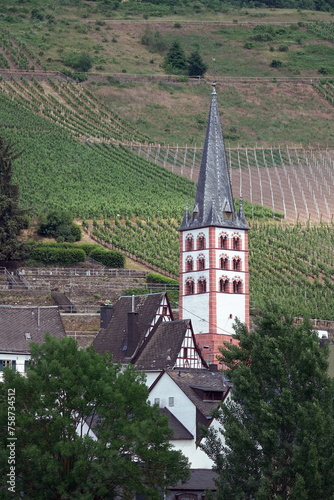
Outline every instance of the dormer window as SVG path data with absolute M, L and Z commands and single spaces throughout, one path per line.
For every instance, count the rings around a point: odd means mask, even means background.
M 223 209 L 223 216 L 224 220 L 232 220 L 233 217 L 233 213 L 232 208 L 229 202 L 225 198 L 225 201 Z

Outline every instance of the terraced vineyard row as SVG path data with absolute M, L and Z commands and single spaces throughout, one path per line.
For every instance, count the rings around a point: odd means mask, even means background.
M 101 104 L 90 91 L 69 81 L 64 83 L 56 82 L 49 78 L 47 82 L 40 82 L 35 79 L 29 80 L 23 78 L 10 81 L 0 80 L 0 91 L 9 96 L 27 109 L 46 118 L 70 132 L 73 137 L 82 141 L 115 143 L 128 140 L 146 141 L 145 137 L 134 129 L 125 121 L 115 113 Z
M 326 149 L 293 149 L 276 147 L 267 149 L 261 148 L 251 148 L 227 149 L 227 157 L 229 162 L 231 179 L 234 193 L 236 197 L 242 197 L 251 203 L 270 208 L 274 211 L 282 213 L 288 222 L 302 221 L 321 222 L 332 222 L 334 215 L 334 199 L 332 195 L 332 188 L 334 181 L 334 151 Z M 129 146 L 138 154 L 192 180 L 197 181 L 200 166 L 201 148 L 177 148 L 137 145 L 133 143 Z
M 255 221 L 251 223 L 250 240 L 250 275 L 251 307 L 261 309 L 267 300 L 272 300 L 281 305 L 295 316 L 334 320 L 334 257 L 332 249 L 334 242 L 334 224 L 323 224 L 316 226 L 298 224 L 290 226 L 276 224 L 260 223 Z M 141 257 L 151 264 L 161 267 L 177 276 L 179 246 L 177 229 L 179 222 L 174 219 L 156 219 L 145 222 L 137 218 L 129 220 L 106 221 L 102 224 L 94 223 L 93 233 L 103 241 Z
M 0 103 L 2 111 L 2 121 L 0 127 L 0 134 L 15 143 L 18 149 L 24 152 L 15 163 L 16 180 L 20 186 L 21 203 L 30 213 L 41 214 L 60 207 L 67 208 L 74 216 L 82 218 L 128 216 L 137 215 L 143 217 L 156 216 L 167 217 L 180 216 L 187 199 L 191 199 L 194 194 L 194 184 L 188 180 L 176 175 L 137 156 L 121 147 L 103 143 L 84 144 L 71 138 L 68 132 L 63 128 L 29 111 L 5 94 L 0 94 Z

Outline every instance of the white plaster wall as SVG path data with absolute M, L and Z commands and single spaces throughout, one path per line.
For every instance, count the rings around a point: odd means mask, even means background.
M 195 406 L 185 395 L 169 376 L 168 374 L 164 374 L 154 387 L 150 390 L 149 399 L 153 405 L 156 397 L 160 399 L 160 407 L 167 407 L 170 412 L 185 426 L 190 433 L 196 436 L 196 410 Z M 168 407 L 169 397 L 174 397 L 174 406 Z
M 223 293 L 225 294 L 217 294 L 217 323 L 222 330 L 218 329 L 218 333 L 227 334 L 225 333 L 232 334 L 236 333 L 232 327 L 237 316 L 241 322 L 245 322 L 245 302 L 246 296 L 243 294 Z M 233 316 L 230 319 L 230 313 Z
M 1 354 L 0 352 L 0 360 L 15 360 L 16 362 L 16 371 L 22 374 L 26 373 L 24 372 L 25 360 L 30 360 L 30 355 L 28 354 Z M 0 380 L 3 380 L 3 372 L 0 372 Z
M 187 295 L 183 297 L 183 318 L 187 319 L 191 319 L 194 333 L 196 334 L 201 333 L 207 333 L 209 329 L 209 293 L 200 293 L 202 294 Z M 208 287 L 208 280 L 207 285 Z
M 191 468 L 196 469 L 211 469 L 213 465 L 212 460 L 198 447 L 196 445 L 194 440 L 173 440 L 169 442 L 175 447 L 175 448 L 183 453 L 188 459 L 191 465 Z
M 145 372 L 146 378 L 146 384 L 149 389 L 152 384 L 153 384 L 160 374 L 162 372 L 158 371 L 147 371 Z

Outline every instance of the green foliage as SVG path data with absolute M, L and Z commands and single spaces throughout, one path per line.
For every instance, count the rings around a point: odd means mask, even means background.
M 273 59 L 270 64 L 270 67 L 274 68 L 278 68 L 282 67 L 283 64 L 282 61 L 275 59 Z
M 65 55 L 63 59 L 64 64 L 74 69 L 79 72 L 86 72 L 90 70 L 92 66 L 92 58 L 88 53 L 84 52 L 79 53 L 75 52 L 71 52 L 71 53 Z
M 123 498 L 133 498 L 136 494 L 155 500 L 160 499 L 160 493 L 166 486 L 188 477 L 188 463 L 182 453 L 171 449 L 168 441 L 170 434 L 166 418 L 159 413 L 159 409 L 147 402 L 148 394 L 143 375 L 130 366 L 126 368 L 113 364 L 110 358 L 96 353 L 93 348 L 79 350 L 74 339 L 64 337 L 61 341 L 48 336 L 44 345 L 31 344 L 31 360 L 26 377 L 7 369 L 4 382 L 0 382 L 0 397 L 2 402 L 7 401 L 9 387 L 15 391 L 16 437 L 19 444 L 16 449 L 16 492 L 23 492 L 26 500 L 105 499 L 116 498 L 121 490 Z M 0 461 L 0 472 L 1 484 L 6 484 L 8 468 L 8 436 L 7 429 L 8 413 L 7 404 L 0 404 L 0 438 L 1 442 Z M 3 489 L 1 499 L 13 498 L 13 493 Z M 92 430 L 97 437 L 95 441 L 91 435 Z
M 198 50 L 194 50 L 196 51 L 193 51 L 188 59 L 188 75 L 192 77 L 201 76 L 203 76 L 206 72 L 208 68 L 208 67 L 204 62 Z
M 150 283 L 158 283 L 172 285 L 178 286 L 178 280 L 177 280 L 161 275 L 160 274 L 151 272 L 147 274 L 147 282 Z
M 187 59 L 184 51 L 179 41 L 175 40 L 167 53 L 165 57 L 163 66 L 166 72 L 182 73 L 186 73 L 187 69 Z
M 0 260 L 18 260 L 24 256 L 23 246 L 18 239 L 19 234 L 26 224 L 26 218 L 23 211 L 19 209 L 19 190 L 18 185 L 13 184 L 13 162 L 19 157 L 19 153 L 15 151 L 13 143 L 7 141 L 2 137 L 0 137 Z
M 28 259 L 41 264 L 50 265 L 61 265 L 59 266 L 73 265 L 73 264 L 85 262 L 86 258 L 86 255 L 83 249 L 77 248 L 65 248 L 47 245 L 37 244 L 35 245 L 26 245 Z
M 58 211 L 53 211 L 48 214 L 45 221 L 41 223 L 39 228 L 38 233 L 43 236 L 56 238 L 59 243 L 65 241 L 69 242 L 80 241 L 82 235 L 81 228 L 77 225 L 73 223 L 73 217 L 65 210 L 56 210 Z
M 269 306 L 258 318 L 254 329 L 250 333 L 244 325 L 237 323 L 235 329 L 235 338 L 239 344 L 226 344 L 221 350 L 221 361 L 227 369 L 227 373 L 232 383 L 231 398 L 223 405 L 217 416 L 222 426 L 221 434 L 209 432 L 205 450 L 214 461 L 219 476 L 218 483 L 217 500 L 232 498 L 237 500 L 279 498 L 298 500 L 302 498 L 320 500 L 334 496 L 333 471 L 328 469 L 328 464 L 333 462 L 334 426 L 333 401 L 333 382 L 327 373 L 327 348 L 319 348 L 319 338 L 306 321 L 297 326 L 286 312 L 274 306 Z
M 90 253 L 90 257 L 95 260 L 106 266 L 113 268 L 124 268 L 125 262 L 125 256 L 120 252 L 113 250 L 105 250 L 101 248 L 99 249 L 95 249 Z

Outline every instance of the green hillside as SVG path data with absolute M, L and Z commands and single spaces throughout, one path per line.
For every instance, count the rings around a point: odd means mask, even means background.
M 186 175 L 187 164 L 167 164 L 168 141 L 202 144 L 211 89 L 205 81 L 199 84 L 182 79 L 169 81 L 161 66 L 164 53 L 140 43 L 145 26 L 169 43 L 176 38 L 189 50 L 198 45 L 207 61 L 216 60 L 213 66 L 216 78 L 264 75 L 272 81 L 260 82 L 244 79 L 220 83 L 219 97 L 227 145 L 257 145 L 270 148 L 253 167 L 260 169 L 270 167 L 268 157 L 279 163 L 282 154 L 274 144 L 300 143 L 303 147 L 311 143 L 326 147 L 333 139 L 333 86 L 330 76 L 334 75 L 333 44 L 333 23 L 329 14 L 270 10 L 245 10 L 230 5 L 227 12 L 205 10 L 205 14 L 193 11 L 179 9 L 169 16 L 173 21 L 157 24 L 145 18 L 149 4 L 128 2 L 117 9 L 101 2 L 43 2 L 35 1 L 0 5 L 0 64 L 4 77 L 0 82 L 1 135 L 14 143 L 23 154 L 15 163 L 15 181 L 20 185 L 21 205 L 34 218 L 58 207 L 65 208 L 74 216 L 92 224 L 94 234 L 102 240 L 137 256 L 173 274 L 178 274 L 178 228 L 186 202 L 192 203 L 195 187 L 194 183 L 146 160 L 152 153 L 138 156 L 131 152 L 132 143 L 140 151 L 152 140 L 167 143 L 161 150 L 161 163 Z M 251 307 L 260 309 L 268 298 L 276 299 L 295 315 L 334 320 L 333 294 L 334 272 L 332 224 L 282 226 L 281 215 L 245 202 L 246 215 L 251 225 L 250 242 Z M 89 54 L 92 65 L 85 82 L 77 84 L 47 70 L 68 70 L 69 52 Z M 230 150 L 231 168 L 250 169 L 251 157 L 239 155 L 239 150 Z M 297 75 L 317 80 L 295 83 L 279 79 Z M 296 25 L 271 28 L 265 26 L 263 21 L 283 23 L 290 20 Z M 205 26 L 205 41 L 201 20 L 231 23 L 228 28 L 211 24 Z M 153 74 L 161 79 L 141 81 L 130 76 L 135 73 L 145 75 Z M 5 73 L 9 70 L 35 70 L 34 79 L 27 72 L 24 76 Z M 277 56 L 284 62 L 280 68 L 272 68 L 268 63 Z M 166 6 L 162 1 L 156 8 L 155 22 Z M 131 12 L 136 22 L 121 19 Z M 249 26 L 241 26 L 242 21 L 251 22 Z

